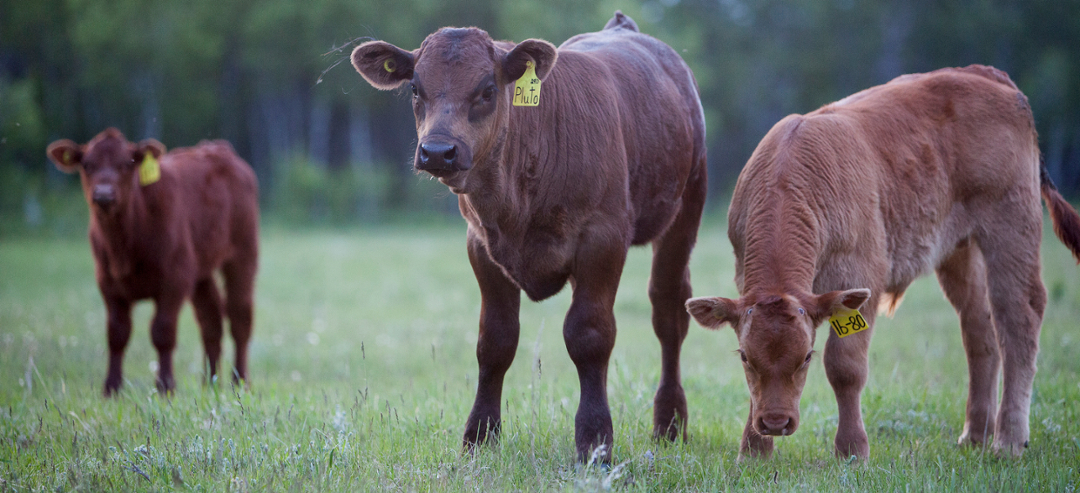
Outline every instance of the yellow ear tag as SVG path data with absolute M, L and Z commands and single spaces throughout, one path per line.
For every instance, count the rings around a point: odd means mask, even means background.
M 390 73 L 394 72 L 396 69 L 396 65 L 392 60 L 388 59 L 386 61 L 385 59 L 383 66 L 386 72 Z
M 541 80 L 536 75 L 533 61 L 526 61 L 527 69 L 520 79 L 515 83 L 513 102 L 513 106 L 530 106 L 534 107 L 539 105 L 541 84 Z
M 62 160 L 64 165 L 70 165 L 72 156 L 70 151 L 65 150 L 62 156 Z
M 146 152 L 144 159 L 139 168 L 139 172 L 140 184 L 144 186 L 157 182 L 160 178 L 160 167 L 158 162 L 152 153 Z
M 868 325 L 858 310 L 842 308 L 830 317 L 830 325 L 832 329 L 838 336 L 842 338 L 852 334 L 860 332 L 866 329 Z

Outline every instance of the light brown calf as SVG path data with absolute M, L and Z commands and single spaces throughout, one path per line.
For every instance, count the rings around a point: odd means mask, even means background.
M 751 398 L 751 410 L 741 442 L 741 454 L 769 456 L 773 447 L 771 435 L 791 435 L 798 427 L 800 397 L 818 326 L 832 315 L 860 307 L 868 328 L 841 338 L 832 329 L 825 347 L 824 366 L 838 403 L 839 420 L 835 443 L 836 455 L 868 457 L 869 447 L 860 410 L 860 395 L 867 378 L 867 353 L 877 309 L 894 310 L 911 281 L 934 269 L 946 296 L 958 311 L 970 373 L 969 399 L 961 443 L 981 444 L 993 437 L 993 448 L 1006 455 L 1020 455 L 1029 437 L 1028 419 L 1040 327 L 1047 296 L 1040 278 L 1041 196 L 1047 201 L 1058 237 L 1080 258 L 1080 218 L 1058 193 L 1040 166 L 1036 132 L 1028 101 L 1003 71 L 976 65 L 905 76 L 861 92 L 806 115 L 792 115 L 779 122 L 762 140 L 739 177 L 729 211 L 729 237 L 735 249 L 739 299 L 705 297 L 688 300 L 687 309 L 703 325 L 712 329 L 729 323 L 736 331 Z M 1004 384 L 1000 408 L 996 410 L 998 374 L 1003 368 Z

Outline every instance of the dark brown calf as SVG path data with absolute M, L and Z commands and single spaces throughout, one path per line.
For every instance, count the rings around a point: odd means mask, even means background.
M 47 154 L 58 168 L 68 173 L 78 170 L 90 211 L 89 236 L 96 266 L 96 278 L 107 309 L 108 322 L 109 370 L 103 387 L 106 397 L 120 389 L 122 358 L 131 333 L 131 310 L 133 302 L 150 298 L 157 307 L 151 326 L 151 339 L 159 355 L 158 390 L 169 393 L 175 386 L 171 356 L 176 343 L 176 324 L 183 301 L 191 297 L 209 364 L 209 378 L 213 382 L 220 356 L 224 312 L 230 319 L 230 330 L 236 346 L 234 381 L 246 379 L 247 347 L 252 330 L 254 280 L 257 267 L 258 245 L 258 209 L 256 176 L 226 141 L 205 141 L 194 147 L 176 149 L 166 155 L 164 146 L 152 139 L 133 145 L 117 129 L 109 128 L 81 147 L 68 139 L 57 141 L 48 146 Z M 224 280 L 225 300 L 220 296 L 213 274 L 220 270 Z
M 467 449 L 499 432 L 502 381 L 518 346 L 520 292 L 537 301 L 553 296 L 569 281 L 574 295 L 564 323 L 564 341 L 579 374 L 581 397 L 575 421 L 578 457 L 587 457 L 596 446 L 612 444 L 612 424 L 606 395 L 606 372 L 616 333 L 613 305 L 628 247 L 652 242 L 654 251 L 649 293 L 653 306 L 653 325 L 662 347 L 662 373 L 654 404 L 654 434 L 672 439 L 685 432 L 686 402 L 679 375 L 679 353 L 690 320 L 682 305 L 691 293 L 687 264 L 695 239 L 706 192 L 705 123 L 692 72 L 670 47 L 640 32 L 632 20 L 618 12 L 602 31 L 573 37 L 557 49 L 547 41 L 495 42 L 483 30 L 445 28 L 427 37 L 419 49 L 409 52 L 379 40 L 360 45 L 352 54 L 353 65 L 372 86 L 386 90 L 406 85 L 411 89 L 419 143 L 414 168 L 431 173 L 458 195 L 461 212 L 468 223 L 467 250 L 482 296 L 478 346 L 479 378 L 477 395 L 462 438 Z
M 743 454 L 769 456 L 773 447 L 771 435 L 790 435 L 798 427 L 799 401 L 818 325 L 840 315 L 825 344 L 824 367 L 838 403 L 839 419 L 834 451 L 840 456 L 868 457 L 870 451 L 860 409 L 860 395 L 867 378 L 867 352 L 877 309 L 894 310 L 908 285 L 918 276 L 934 269 L 946 296 L 958 312 L 971 377 L 962 443 L 985 444 L 993 434 L 993 448 L 1006 455 L 1020 455 L 1029 437 L 1028 419 L 1040 327 L 1046 298 L 1040 277 L 1041 195 L 1047 202 L 1057 235 L 1080 259 L 1080 217 L 1059 195 L 1040 168 L 1034 121 L 1026 98 L 1004 73 L 990 67 L 976 66 L 903 76 L 812 112 L 783 118 L 762 140 L 739 177 L 729 212 L 729 237 L 735 249 L 739 299 L 695 298 L 686 307 L 702 325 L 714 329 L 726 323 L 735 328 L 751 397 L 751 409 L 740 447 Z M 999 372 L 1004 374 L 1001 407 L 995 411 Z M 853 312 L 861 307 L 866 328 Z

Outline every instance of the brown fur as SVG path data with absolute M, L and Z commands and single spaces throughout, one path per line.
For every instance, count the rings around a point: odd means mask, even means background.
M 1059 238 L 1080 256 L 1080 217 L 1040 175 L 1039 154 L 1030 106 L 1006 74 L 990 67 L 974 66 L 904 76 L 806 114 L 786 117 L 764 137 L 739 178 L 729 212 L 729 236 L 736 253 L 736 281 L 741 299 L 698 298 L 687 301 L 687 308 L 706 328 L 731 323 L 737 333 L 751 392 L 751 411 L 741 445 L 742 454 L 768 456 L 773 447 L 771 435 L 790 435 L 798 426 L 798 403 L 817 327 L 841 306 L 861 309 L 870 329 L 841 339 L 831 329 L 824 356 L 825 372 L 836 394 L 840 416 L 834 449 L 838 456 L 868 457 L 869 447 L 860 411 L 860 395 L 867 376 L 867 352 L 877 308 L 893 309 L 912 280 L 935 269 L 945 294 L 959 314 L 970 374 L 967 416 L 960 443 L 986 443 L 993 433 L 993 449 L 1019 456 L 1028 439 L 1028 415 L 1045 293 L 1040 277 L 1039 248 L 1042 224 L 1040 191 L 1048 203 Z M 995 411 L 999 368 L 1003 368 L 1004 388 L 1000 409 Z M 780 307 L 765 308 L 779 298 Z
M 60 170 L 79 173 L 90 211 L 89 237 L 95 261 L 97 281 L 107 309 L 108 323 L 109 369 L 104 385 L 104 395 L 112 395 L 120 388 L 122 357 L 131 333 L 131 307 L 136 300 L 153 299 L 157 308 L 151 324 L 151 339 L 159 355 L 158 389 L 168 393 L 175 387 L 171 356 L 176 343 L 177 318 L 184 300 L 191 297 L 209 364 L 209 379 L 215 377 L 221 349 L 223 311 L 228 316 L 236 350 L 234 381 L 246 379 L 247 344 L 252 330 L 254 281 L 258 251 L 258 209 L 256 176 L 226 141 L 205 141 L 194 147 L 177 149 L 165 154 L 164 146 L 152 139 L 136 145 L 127 141 L 119 131 L 109 128 L 81 147 L 68 139 L 57 141 L 48 146 L 47 154 Z M 144 186 L 139 183 L 138 167 L 147 152 L 159 157 L 161 180 Z M 213 275 L 218 270 L 224 277 L 225 299 L 221 298 Z
M 389 89 L 408 83 L 414 88 L 414 109 L 419 140 L 415 162 L 418 170 L 427 170 L 458 195 L 461 212 L 468 222 L 468 254 L 483 296 L 477 352 L 481 376 L 475 402 L 465 427 L 464 446 L 470 448 L 499 431 L 502 378 L 511 363 L 518 343 L 520 292 L 537 301 L 554 295 L 569 281 L 575 292 L 564 326 L 565 344 L 578 370 L 581 386 L 575 437 L 579 457 L 586 457 L 596 446 L 612 444 L 612 424 L 606 396 L 606 369 L 615 338 L 614 299 L 628 247 L 651 242 L 655 252 L 649 292 L 653 305 L 653 327 L 661 342 L 663 363 L 660 385 L 654 401 L 654 434 L 672 439 L 685 434 L 686 404 L 679 376 L 679 351 L 690 321 L 682 305 L 691 294 L 687 264 L 696 235 L 706 191 L 705 127 L 696 84 L 688 67 L 669 46 L 638 32 L 632 20 L 618 12 L 604 31 L 574 36 L 557 50 L 546 41 L 494 42 L 483 30 L 445 28 L 429 36 L 417 51 L 407 52 L 381 41 L 365 43 L 353 52 L 354 67 L 376 88 Z M 511 106 L 515 81 L 523 75 L 528 60 L 543 81 L 539 107 Z

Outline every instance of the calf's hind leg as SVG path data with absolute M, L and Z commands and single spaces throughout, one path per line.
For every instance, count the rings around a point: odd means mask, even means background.
M 986 235 L 979 242 L 985 258 L 990 302 L 1002 359 L 1003 375 L 1002 398 L 998 412 L 993 447 L 996 452 L 1010 456 L 1021 456 L 1029 437 L 1029 415 L 1043 311 L 1046 303 L 1046 293 L 1040 277 L 1039 244 L 1041 237 L 1041 211 L 1028 215 L 1010 211 L 996 216 L 1013 219 L 997 228 L 986 227 Z
M 703 179 L 692 179 L 687 185 L 681 209 L 673 222 L 662 236 L 653 243 L 654 250 L 648 292 L 652 307 L 652 320 L 654 331 L 661 344 L 661 372 L 659 386 L 654 398 L 653 431 L 654 438 L 663 437 L 673 441 L 681 436 L 686 441 L 688 417 L 685 393 L 681 385 L 680 364 L 681 346 L 687 334 L 690 316 L 685 307 L 685 302 L 691 295 L 690 273 L 688 267 L 691 252 L 696 241 L 705 195 L 705 183 Z
M 970 241 L 961 246 L 937 268 L 937 275 L 944 293 L 959 315 L 963 341 L 969 370 L 969 389 L 964 428 L 959 440 L 959 444 L 984 445 L 994 432 L 998 374 L 1001 365 L 994 326 L 989 305 L 986 268 L 981 252 Z
M 247 379 L 247 366 L 248 346 L 253 330 L 253 303 L 255 276 L 257 268 L 257 257 L 253 251 L 248 254 L 240 255 L 223 265 L 222 270 L 226 292 L 225 308 L 229 319 L 230 333 L 233 339 L 235 347 L 235 359 L 233 376 L 233 382 L 238 383 Z

